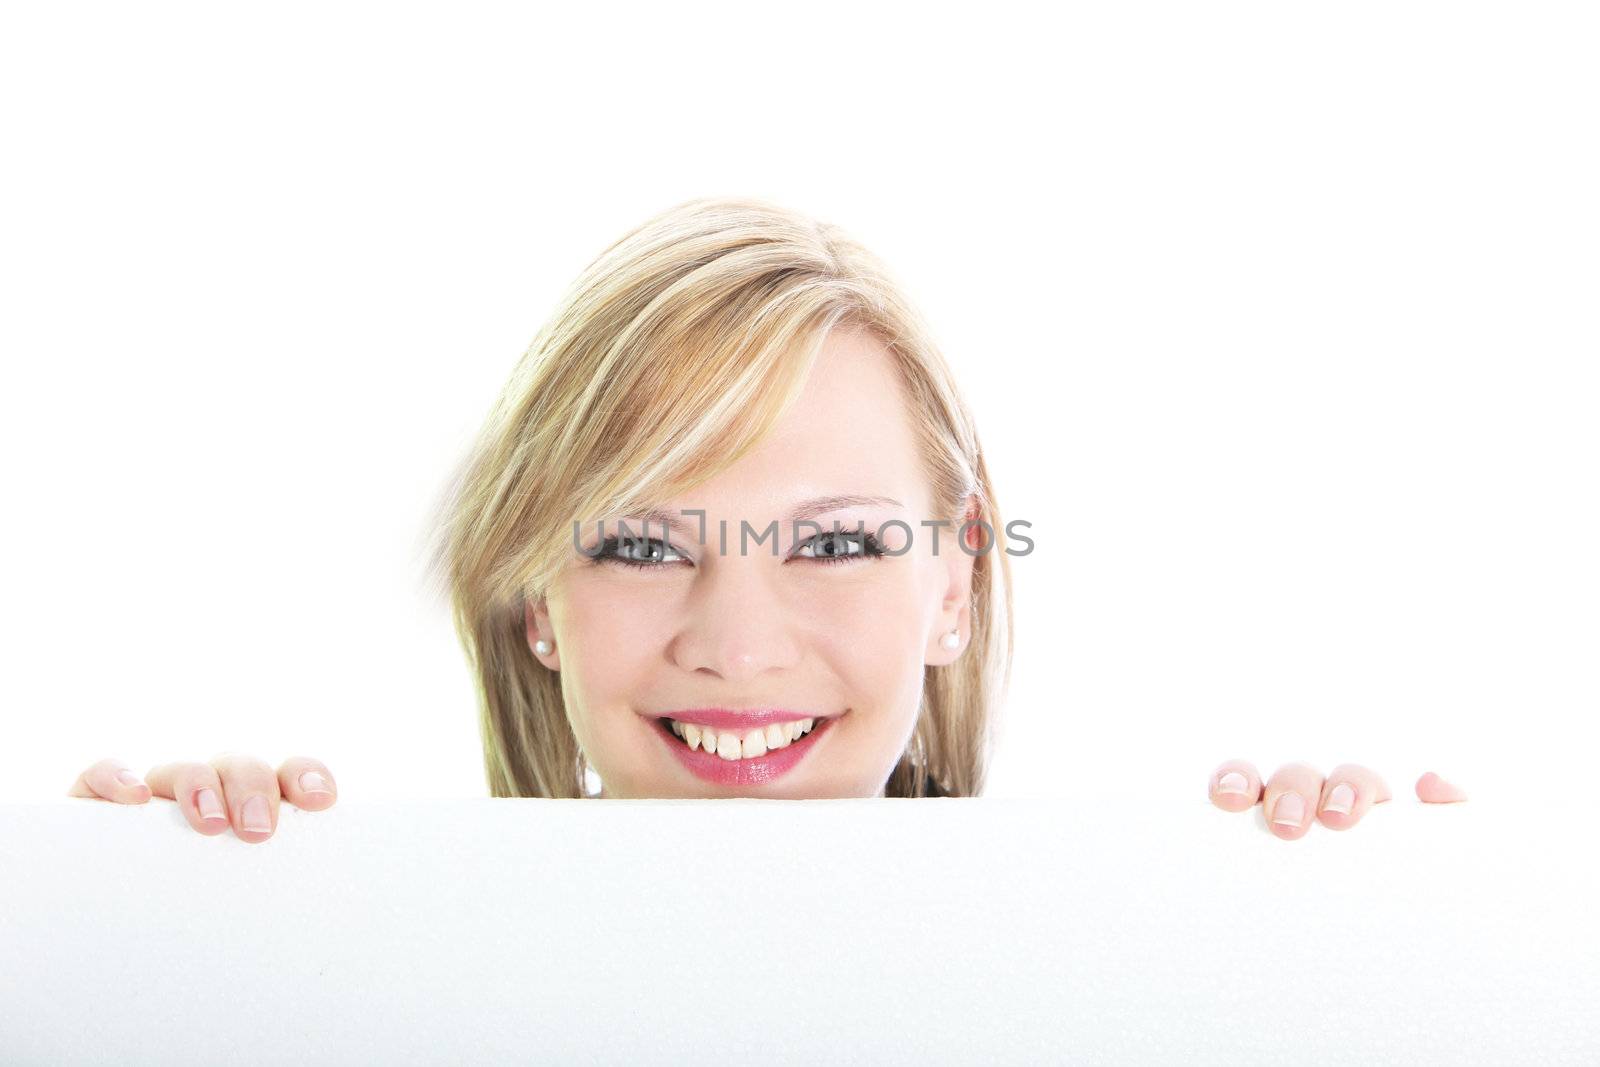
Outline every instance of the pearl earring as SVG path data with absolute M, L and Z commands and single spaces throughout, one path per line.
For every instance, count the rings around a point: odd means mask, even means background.
M 552 647 L 550 643 L 542 639 L 536 641 L 534 647 L 537 654 L 544 655 L 550 652 Z
M 957 631 L 951 631 L 943 636 L 941 640 L 942 646 L 948 650 L 954 650 L 958 648 L 960 644 L 960 638 Z

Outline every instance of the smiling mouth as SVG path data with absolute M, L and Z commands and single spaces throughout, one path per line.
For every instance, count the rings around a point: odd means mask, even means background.
M 682 722 L 668 717 L 660 717 L 656 721 L 690 750 L 716 755 L 728 761 L 759 758 L 772 751 L 782 749 L 812 734 L 821 720 L 810 718 L 796 720 L 743 730 L 721 730 L 698 724 Z
M 679 764 L 692 775 L 719 788 L 713 795 L 727 795 L 721 790 L 763 787 L 795 772 L 820 743 L 825 747 L 838 719 L 846 716 L 849 708 L 837 715 L 769 722 L 759 727 L 735 723 L 738 716 L 723 719 L 737 724 L 727 729 L 685 721 L 676 721 L 668 716 L 652 716 L 647 720 Z M 702 718 L 714 718 L 722 709 L 701 709 L 690 713 Z M 776 746 L 768 744 L 769 732 Z

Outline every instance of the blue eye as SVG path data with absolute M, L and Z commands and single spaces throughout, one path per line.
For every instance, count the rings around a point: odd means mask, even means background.
M 588 556 L 591 562 L 619 564 L 638 569 L 657 569 L 672 563 L 687 562 L 687 558 L 662 539 L 637 537 L 621 538 L 605 537 Z M 825 565 L 833 565 L 860 560 L 871 560 L 883 557 L 885 552 L 879 539 L 863 530 L 858 532 L 832 531 L 817 535 L 803 543 L 796 557 Z M 815 554 L 805 554 L 809 548 Z
M 883 546 L 874 535 L 865 531 L 857 532 L 830 531 L 816 536 L 805 542 L 803 548 L 824 545 L 833 546 L 824 551 L 818 548 L 819 554 L 800 557 L 811 559 L 824 564 L 835 564 L 861 559 L 875 559 L 884 556 Z
M 667 563 L 680 561 L 685 559 L 666 542 L 656 538 L 643 538 L 639 537 L 619 538 L 614 536 L 605 538 L 591 557 L 592 562 L 613 562 L 640 569 L 649 569 L 661 566 Z

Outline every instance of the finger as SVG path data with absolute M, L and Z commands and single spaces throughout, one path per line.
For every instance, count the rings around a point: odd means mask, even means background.
M 334 804 L 337 791 L 331 774 L 323 763 L 308 757 L 291 757 L 281 764 L 277 773 L 282 796 L 301 809 L 310 810 L 322 810 Z
M 224 803 L 236 836 L 250 843 L 260 843 L 269 839 L 277 826 L 280 798 L 278 775 L 268 764 L 258 758 L 236 753 L 224 753 L 214 757 L 210 763 L 220 776 L 224 794 Z
M 1269 830 L 1281 838 L 1290 840 L 1302 837 L 1308 830 L 1321 795 L 1324 781 L 1320 772 L 1307 763 L 1290 763 L 1281 767 L 1264 786 L 1263 804 Z
M 1254 766 L 1247 761 L 1234 759 L 1223 762 L 1212 773 L 1209 780 L 1209 795 L 1213 804 L 1228 811 L 1237 812 L 1247 810 L 1259 800 L 1261 789 L 1261 779 Z
M 1344 830 L 1356 825 L 1374 804 L 1389 801 L 1392 796 L 1380 775 L 1365 767 L 1349 763 L 1336 766 L 1329 774 L 1321 792 L 1317 818 L 1326 827 L 1336 830 Z
M 1429 771 L 1419 778 L 1415 786 L 1415 792 L 1419 799 L 1426 803 L 1453 803 L 1467 800 L 1467 794 L 1459 787 L 1439 777 L 1436 773 Z
M 147 802 L 151 796 L 151 791 L 147 784 L 121 761 L 114 758 L 107 758 L 95 763 L 81 773 L 68 791 L 67 796 L 103 799 L 119 803 L 140 804 Z
M 155 795 L 174 800 L 192 828 L 208 837 L 225 833 L 229 826 L 222 783 L 214 767 L 209 764 L 189 761 L 168 763 L 152 769 L 148 777 Z

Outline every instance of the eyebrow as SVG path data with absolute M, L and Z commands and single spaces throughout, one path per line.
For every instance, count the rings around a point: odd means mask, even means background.
M 901 503 L 888 497 L 846 494 L 818 497 L 800 503 L 791 513 L 791 520 L 805 519 L 832 511 L 855 506 L 884 506 L 901 507 Z
M 862 506 L 879 506 L 904 507 L 899 501 L 883 496 L 852 494 L 835 494 L 808 499 L 797 504 L 789 516 L 790 522 L 802 520 L 844 508 Z M 697 527 L 692 527 L 672 512 L 664 509 L 652 508 L 635 513 L 632 518 L 643 522 L 661 525 L 691 537 L 698 533 Z

